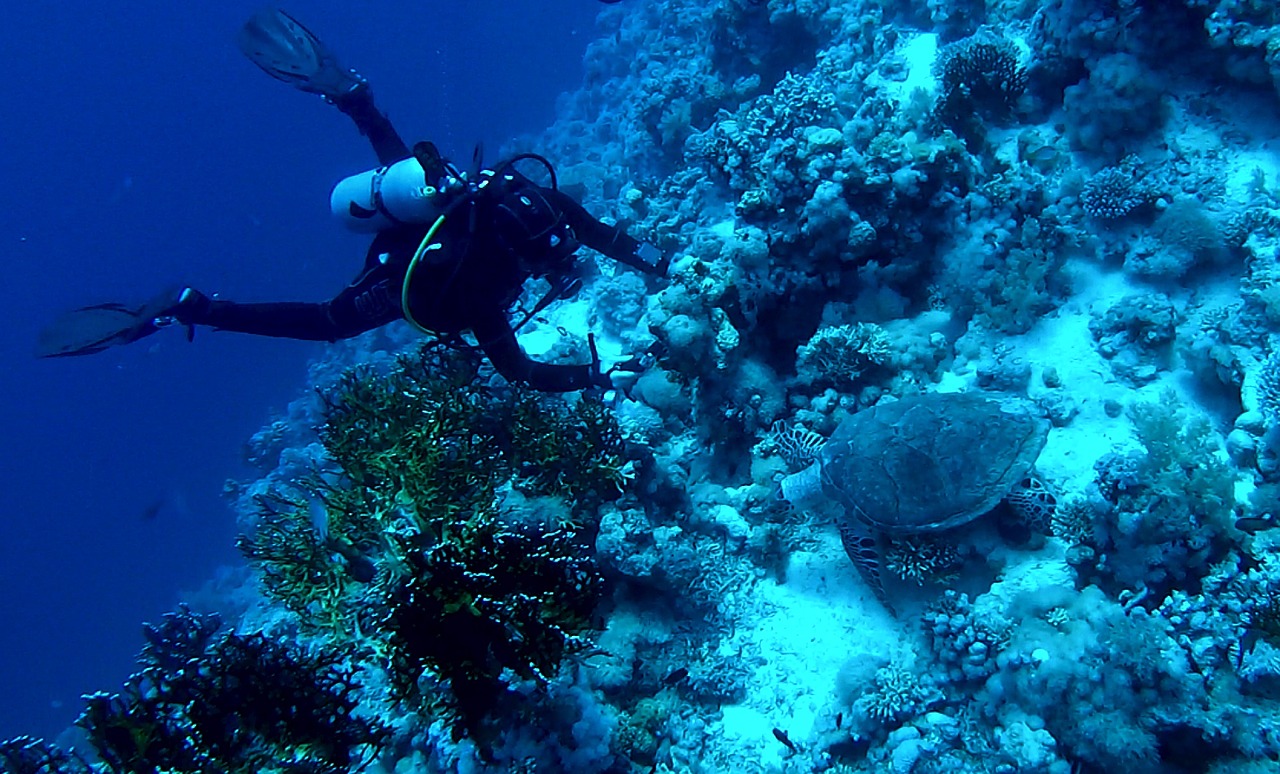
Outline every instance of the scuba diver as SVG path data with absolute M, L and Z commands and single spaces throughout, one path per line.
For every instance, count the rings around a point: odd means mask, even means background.
M 516 340 L 516 330 L 551 302 L 577 290 L 574 255 L 581 244 L 648 275 L 664 277 L 670 261 L 660 250 L 594 218 L 579 203 L 558 189 L 554 169 L 543 157 L 524 153 L 493 168 L 461 172 L 426 141 L 409 148 L 375 103 L 367 80 L 343 66 L 315 35 L 282 10 L 265 9 L 246 22 L 237 41 L 242 52 L 266 73 L 303 91 L 319 95 L 349 117 L 374 148 L 380 166 L 339 182 L 331 194 L 331 209 L 350 229 L 375 234 L 362 270 L 346 289 L 328 302 L 240 303 L 212 298 L 189 286 L 172 290 L 137 308 L 111 302 L 75 310 L 44 331 L 37 354 L 47 357 L 89 354 L 141 339 L 168 325 L 185 325 L 190 340 L 196 326 L 274 337 L 326 341 L 351 337 L 402 318 L 421 330 L 460 344 L 462 333 L 469 330 L 488 359 L 502 377 L 543 391 L 562 392 L 592 387 L 612 388 L 615 378 L 624 381 L 642 367 L 639 357 L 604 372 L 591 337 L 592 363 L 579 365 L 546 364 L 530 359 Z M 513 326 L 509 314 L 528 279 L 547 278 L 551 290 Z M 549 183 L 540 186 L 514 168 L 518 162 L 542 164 Z

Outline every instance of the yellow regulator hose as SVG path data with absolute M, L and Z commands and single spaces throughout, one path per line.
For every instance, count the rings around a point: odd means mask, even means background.
M 401 301 L 403 315 L 410 325 L 420 332 L 426 334 L 433 333 L 416 321 L 412 315 L 409 302 L 410 296 L 410 283 L 419 262 L 425 254 L 434 240 L 435 236 L 445 220 L 445 215 L 441 214 L 435 221 L 424 237 L 414 254 L 407 268 L 402 286 Z

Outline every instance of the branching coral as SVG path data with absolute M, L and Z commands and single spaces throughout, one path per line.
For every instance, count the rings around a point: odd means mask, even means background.
M 940 698 L 940 694 L 929 679 L 912 671 L 904 665 L 895 663 L 881 668 L 875 673 L 872 690 L 860 697 L 854 704 L 855 709 L 877 724 L 893 728 L 913 716 L 925 711 Z
M 495 438 L 501 432 L 490 410 L 498 399 L 474 382 L 479 359 L 469 353 L 424 346 L 415 355 L 402 357 L 394 371 L 385 377 L 359 369 L 347 372 L 334 393 L 326 398 L 325 424 L 319 429 L 324 445 L 350 481 L 391 498 L 384 505 L 398 504 L 419 529 L 441 528 L 492 507 L 495 483 L 503 464 Z
M 1113 221 L 1124 217 L 1153 201 L 1155 197 L 1150 187 L 1141 176 L 1133 163 L 1124 163 L 1118 166 L 1106 167 L 1091 177 L 1081 192 L 1081 203 L 1088 216 L 1103 221 Z
M 504 673 L 546 684 L 564 655 L 581 644 L 602 589 L 591 546 L 596 506 L 617 497 L 630 480 L 621 433 L 613 413 L 598 400 L 582 399 L 573 404 L 513 388 L 488 388 L 476 382 L 478 355 L 428 345 L 402 358 L 388 374 L 358 368 L 345 374 L 327 401 L 321 439 L 339 471 L 298 482 L 301 495 L 266 498 L 253 534 L 241 538 L 241 547 L 262 573 L 267 590 L 298 612 L 306 625 L 357 634 L 355 644 L 371 649 L 389 669 L 398 697 L 439 708 L 441 697 L 419 687 L 434 682 L 450 691 L 461 722 L 454 732 L 479 734 L 483 720 L 505 689 Z M 562 499 L 558 528 L 504 509 L 498 490 L 512 487 Z
M 954 574 L 959 569 L 960 558 L 953 542 L 944 537 L 916 536 L 916 537 L 892 539 L 885 553 L 884 560 L 885 568 L 896 577 L 919 584 L 944 579 Z
M 481 735 L 481 724 L 504 689 L 503 673 L 506 669 L 544 684 L 556 671 L 564 655 L 586 644 L 582 636 L 590 627 L 590 619 L 602 591 L 602 580 L 581 537 L 567 530 L 540 533 L 528 528 L 505 527 L 490 518 L 469 525 L 464 533 L 411 556 L 412 578 L 391 599 L 391 612 L 384 624 L 393 648 L 392 679 L 399 697 L 421 703 L 419 680 L 428 669 L 449 682 L 462 723 L 462 729 Z
M 856 323 L 837 326 L 828 326 L 818 329 L 804 346 L 799 347 L 797 353 L 799 366 L 812 382 L 830 384 L 844 390 L 855 388 L 861 378 L 888 363 L 890 357 L 889 340 L 882 327 L 872 323 Z
M 241 635 L 220 630 L 220 621 L 214 616 L 199 616 L 185 609 L 167 616 L 162 624 L 146 628 L 148 642 L 139 659 L 142 670 L 130 678 L 120 694 L 96 694 L 87 698 L 87 708 L 77 722 L 111 772 L 152 773 L 158 770 L 193 773 L 272 770 L 286 760 L 296 770 L 335 773 L 361 769 L 388 738 L 388 730 L 379 723 L 356 716 L 355 677 L 345 652 L 308 649 L 255 634 Z M 365 761 L 356 756 L 364 748 Z
M 519 392 L 513 401 L 507 425 L 513 430 L 507 439 L 512 459 L 523 482 L 538 493 L 563 496 L 579 511 L 592 510 L 602 502 L 614 499 L 623 491 L 633 474 L 632 465 L 625 460 L 622 435 L 616 416 L 599 400 L 584 397 L 567 407 L 531 393 Z
M 331 623 L 348 583 L 347 574 L 312 523 L 307 504 L 260 496 L 257 500 L 260 507 L 257 524 L 252 534 L 242 534 L 237 539 L 237 549 L 259 570 L 265 592 L 307 620 L 317 620 Z
M 934 68 L 941 87 L 934 113 L 942 122 L 956 129 L 961 135 L 973 137 L 975 128 L 975 118 L 982 117 L 998 119 L 1009 116 L 1026 87 L 1027 77 L 1015 46 L 1010 41 L 986 35 L 977 35 L 952 44 L 941 51 Z
M 1051 523 L 1051 531 L 1054 536 L 1073 546 L 1092 543 L 1094 528 L 1094 511 L 1083 498 L 1074 498 L 1059 502 L 1054 512 Z

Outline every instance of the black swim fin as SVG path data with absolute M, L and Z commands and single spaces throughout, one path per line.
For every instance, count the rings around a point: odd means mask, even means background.
M 36 350 L 37 357 L 65 357 L 94 354 L 115 346 L 128 344 L 150 335 L 162 327 L 160 322 L 176 305 L 180 289 L 167 291 L 146 304 L 134 308 L 112 302 L 80 308 L 62 315 L 39 334 Z
M 298 21 L 282 10 L 267 8 L 258 12 L 246 22 L 239 32 L 237 43 L 242 53 L 270 76 L 290 84 L 303 91 L 319 94 L 335 102 L 365 85 L 364 79 L 352 70 L 342 67 L 335 56 L 317 37 Z

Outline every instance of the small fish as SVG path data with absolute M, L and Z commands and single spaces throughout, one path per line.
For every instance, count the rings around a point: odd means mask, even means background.
M 373 581 L 376 576 L 377 571 L 376 566 L 371 560 L 363 556 L 358 556 L 354 557 L 343 557 L 347 559 L 346 571 L 349 577 L 353 580 L 359 583 L 368 583 Z
M 838 712 L 835 718 L 835 729 L 840 730 L 842 726 L 843 714 L 842 712 Z
M 781 743 L 788 748 L 788 750 L 794 754 L 798 754 L 799 751 L 797 746 L 790 740 L 786 732 L 776 727 L 772 729 L 773 736 Z
M 690 674 L 687 668 L 682 667 L 674 670 L 662 679 L 662 684 L 666 686 L 672 686 L 684 680 Z
M 329 517 L 327 505 L 323 500 L 317 497 L 310 500 L 308 504 L 309 515 L 311 524 L 320 543 L 324 543 L 328 541 L 329 537 Z
M 1249 627 L 1237 645 L 1235 664 L 1237 672 L 1241 670 L 1245 659 L 1254 649 L 1262 637 L 1260 630 L 1252 627 Z
M 165 498 L 160 498 L 147 505 L 141 514 L 142 521 L 153 521 L 159 516 L 165 505 Z
M 1255 516 L 1253 517 L 1243 517 L 1236 520 L 1235 525 L 1236 529 L 1253 534 L 1260 531 L 1273 528 L 1277 526 L 1275 520 L 1268 516 Z
M 354 545 L 346 539 L 330 536 L 325 539 L 324 544 L 327 548 L 340 555 L 345 562 L 347 575 L 353 580 L 359 583 L 370 583 L 376 575 L 377 571 L 376 565 Z

